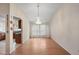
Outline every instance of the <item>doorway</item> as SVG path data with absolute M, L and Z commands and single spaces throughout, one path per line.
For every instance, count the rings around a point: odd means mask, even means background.
M 20 18 L 13 16 L 13 40 L 15 45 L 23 43 L 22 42 L 22 20 Z

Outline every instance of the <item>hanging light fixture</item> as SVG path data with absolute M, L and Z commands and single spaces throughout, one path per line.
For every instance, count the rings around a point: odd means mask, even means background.
M 39 16 L 39 2 L 37 5 L 37 17 L 36 24 L 42 24 L 42 23 Z

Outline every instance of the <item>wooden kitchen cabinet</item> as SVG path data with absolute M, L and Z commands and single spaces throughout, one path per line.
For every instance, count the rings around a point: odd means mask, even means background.
M 22 43 L 22 41 L 21 38 L 22 40 L 21 33 L 16 33 L 16 31 L 13 35 L 16 43 L 18 44 Z

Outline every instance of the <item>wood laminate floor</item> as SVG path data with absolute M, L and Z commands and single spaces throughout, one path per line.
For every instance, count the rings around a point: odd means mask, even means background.
M 69 53 L 56 43 L 54 40 L 46 38 L 32 38 L 30 39 L 19 47 L 18 48 L 17 47 L 15 51 L 10 54 L 12 55 L 69 55 Z

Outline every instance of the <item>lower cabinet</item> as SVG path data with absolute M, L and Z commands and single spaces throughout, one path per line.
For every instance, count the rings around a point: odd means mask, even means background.
M 14 33 L 13 35 L 13 39 L 14 38 L 16 43 L 18 44 L 22 43 L 22 41 L 21 38 L 22 40 L 21 33 L 17 34 L 18 33 Z

